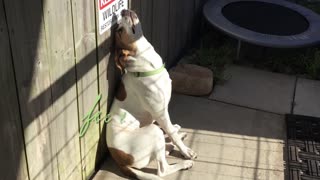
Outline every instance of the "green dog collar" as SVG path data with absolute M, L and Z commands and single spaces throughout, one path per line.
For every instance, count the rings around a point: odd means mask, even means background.
M 163 64 L 162 67 L 161 67 L 158 69 L 152 70 L 154 71 L 142 72 L 128 72 L 134 75 L 136 77 L 146 77 L 155 75 L 161 73 L 165 68 L 165 64 Z

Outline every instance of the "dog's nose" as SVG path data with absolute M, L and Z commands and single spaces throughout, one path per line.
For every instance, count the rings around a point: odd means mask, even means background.
M 121 16 L 129 16 L 130 15 L 130 11 L 125 9 L 121 11 Z

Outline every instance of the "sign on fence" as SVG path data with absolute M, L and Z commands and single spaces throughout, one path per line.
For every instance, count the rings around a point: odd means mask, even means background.
M 121 19 L 121 11 L 124 9 L 128 9 L 128 1 L 126 0 L 98 0 L 99 14 L 99 29 L 100 35 L 102 34 L 109 29 L 110 29 L 111 26 Z

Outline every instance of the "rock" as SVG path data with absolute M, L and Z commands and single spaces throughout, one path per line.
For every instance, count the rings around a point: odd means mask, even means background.
M 172 87 L 173 91 L 179 93 L 189 95 L 194 95 L 198 96 L 205 95 L 209 94 L 212 90 L 213 86 L 213 74 L 211 70 L 207 68 L 191 64 L 178 64 L 178 65 L 170 70 L 169 73 L 172 80 Z
M 181 64 L 192 64 L 196 62 L 197 61 L 197 57 L 194 53 L 193 55 L 185 56 L 180 59 L 178 63 Z

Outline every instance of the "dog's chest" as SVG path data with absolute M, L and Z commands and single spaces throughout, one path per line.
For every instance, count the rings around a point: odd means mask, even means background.
M 159 74 L 149 77 L 144 78 L 128 77 L 126 80 L 125 85 L 128 84 L 128 88 L 126 88 L 129 96 L 134 97 L 135 101 L 135 108 L 141 109 L 141 111 L 147 111 L 153 115 L 157 112 L 163 111 L 167 107 L 171 97 L 171 78 L 170 80 L 167 70 Z

